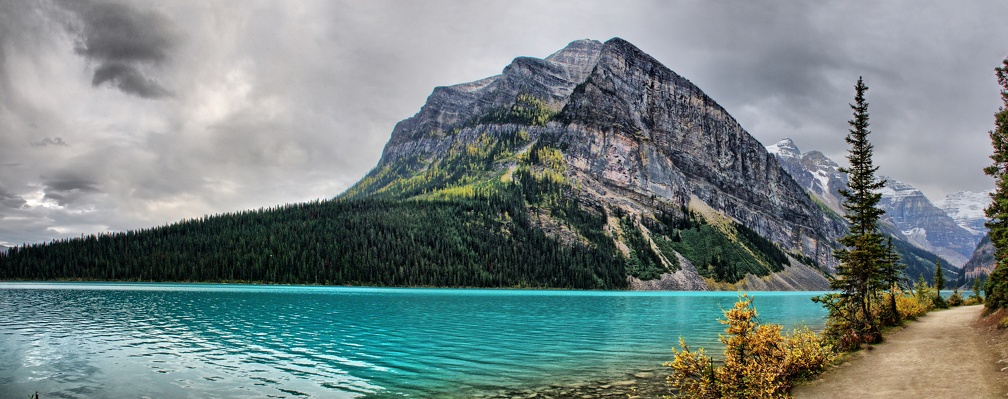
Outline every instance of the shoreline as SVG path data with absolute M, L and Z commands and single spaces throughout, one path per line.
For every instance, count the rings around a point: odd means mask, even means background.
M 662 368 L 652 368 L 635 371 L 630 371 L 615 375 L 611 378 L 597 378 L 582 382 L 573 382 L 542 385 L 523 388 L 500 388 L 493 392 L 493 387 L 487 392 L 475 392 L 470 396 L 474 399 L 627 399 L 659 397 L 671 394 L 666 382 L 667 373 Z

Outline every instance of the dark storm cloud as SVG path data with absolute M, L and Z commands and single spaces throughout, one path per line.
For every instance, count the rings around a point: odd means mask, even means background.
M 67 206 L 87 194 L 92 193 L 96 193 L 100 191 L 100 185 L 90 178 L 70 173 L 63 173 L 53 177 L 43 177 L 44 191 L 44 198 L 55 201 L 61 206 Z
M 168 96 L 172 94 L 156 81 L 143 75 L 138 68 L 127 64 L 113 63 L 106 63 L 97 68 L 92 79 L 92 86 L 98 86 L 107 82 L 126 93 L 133 94 L 145 98 L 156 98 Z
M 595 1 L 334 0 L 229 2 L 186 0 L 0 0 L 0 183 L 5 189 L 0 206 L 0 244 L 32 242 L 101 231 L 148 227 L 194 216 L 335 196 L 374 167 L 395 123 L 418 112 L 434 87 L 471 81 L 497 74 L 516 56 L 545 57 L 575 39 L 622 37 L 700 87 L 765 145 L 790 136 L 803 151 L 820 150 L 842 164 L 854 82 L 863 75 L 868 83 L 876 158 L 884 173 L 921 188 L 935 200 L 952 191 L 990 189 L 990 181 L 982 174 L 998 99 L 992 69 L 1008 51 L 1007 3 L 983 0 L 970 2 L 841 0 L 828 2 L 663 0 Z
M 143 11 L 126 4 L 110 3 L 83 3 L 71 2 L 66 6 L 76 13 L 80 20 L 79 37 L 75 52 L 97 63 L 92 81 L 93 87 L 107 83 L 126 93 L 146 98 L 169 97 L 172 93 L 151 76 L 156 68 L 167 62 L 176 43 L 172 24 L 166 16 L 150 11 Z
M 46 137 L 38 141 L 30 143 L 35 147 L 56 146 L 69 146 L 61 137 L 57 137 L 49 138 L 51 137 Z
M 15 209 L 21 209 L 26 207 L 27 201 L 23 198 L 12 193 L 4 187 L 0 185 L 0 215 L 4 214 L 6 210 Z

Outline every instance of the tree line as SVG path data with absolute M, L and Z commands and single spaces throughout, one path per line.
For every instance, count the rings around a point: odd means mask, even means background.
M 445 201 L 400 201 L 380 199 L 327 200 L 212 216 L 149 229 L 60 240 L 48 243 L 15 247 L 0 255 L 0 279 L 249 282 L 392 286 L 517 287 L 548 287 L 598 289 L 617 289 L 626 287 L 624 265 L 611 243 L 559 245 L 532 223 L 522 197 L 504 195 Z M 585 224 L 595 224 L 600 231 L 604 220 L 581 214 Z

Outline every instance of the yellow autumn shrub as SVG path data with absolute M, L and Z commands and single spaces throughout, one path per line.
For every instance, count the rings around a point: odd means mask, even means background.
M 702 348 L 692 352 L 681 337 L 679 350 L 673 349 L 674 361 L 664 364 L 673 370 L 666 382 L 683 398 L 755 398 L 786 398 L 791 387 L 798 380 L 812 377 L 820 373 L 834 357 L 832 349 L 820 336 L 806 327 L 797 329 L 788 334 L 782 334 L 782 326 L 774 324 L 760 324 L 757 320 L 758 315 L 748 295 L 742 294 L 732 309 L 724 311 L 725 317 L 720 323 L 727 325 L 725 334 L 718 337 L 725 346 L 722 365 L 715 365 L 713 359 L 707 356 Z

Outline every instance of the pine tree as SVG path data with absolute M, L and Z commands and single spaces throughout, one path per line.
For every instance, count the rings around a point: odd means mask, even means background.
M 882 279 L 890 290 L 888 297 L 889 301 L 888 306 L 884 308 L 881 317 L 881 322 L 887 326 L 897 326 L 902 323 L 902 319 L 897 309 L 896 296 L 897 285 L 905 267 L 900 261 L 900 257 L 892 243 L 892 236 L 887 236 L 887 243 L 885 247 L 885 260 L 881 271 Z
M 936 308 L 942 309 L 948 307 L 948 305 L 942 296 L 940 291 L 944 288 L 945 284 L 946 283 L 941 265 L 940 258 L 936 258 L 935 267 L 935 273 L 933 281 L 934 281 L 935 295 L 933 302 Z
M 855 86 L 855 104 L 850 105 L 853 110 L 853 119 L 849 121 L 850 128 L 845 140 L 851 146 L 848 155 L 849 167 L 839 168 L 850 177 L 848 187 L 840 192 L 844 199 L 843 205 L 851 231 L 839 241 L 844 247 L 834 252 L 840 263 L 837 269 L 837 277 L 831 281 L 831 288 L 840 291 L 841 305 L 848 310 L 851 332 L 863 342 L 873 343 L 880 340 L 879 327 L 871 310 L 871 303 L 881 289 L 885 289 L 882 265 L 886 263 L 888 257 L 882 245 L 883 236 L 878 232 L 878 222 L 884 211 L 876 207 L 882 197 L 879 191 L 885 182 L 876 178 L 877 167 L 872 162 L 873 146 L 868 139 L 869 115 L 865 93 L 868 88 L 861 77 Z
M 938 292 L 944 288 L 946 283 L 942 269 L 941 264 L 940 258 L 936 258 L 935 265 L 934 286 Z
M 988 276 L 985 288 L 985 305 L 990 311 L 1008 306 L 1008 58 L 1006 58 L 1000 67 L 994 69 L 998 82 L 1001 87 L 1001 97 L 1004 104 L 995 115 L 995 129 L 989 132 L 993 148 L 993 153 L 990 157 L 994 164 L 984 168 L 984 173 L 995 178 L 995 191 L 991 194 L 992 202 L 985 210 L 988 221 L 985 225 L 988 227 L 991 241 L 995 249 L 995 267 L 992 273 Z

